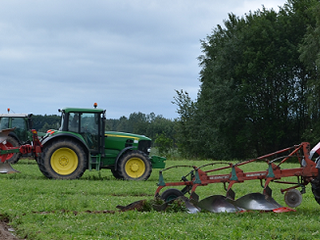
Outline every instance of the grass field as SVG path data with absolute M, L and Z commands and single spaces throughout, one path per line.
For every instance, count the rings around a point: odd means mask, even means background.
M 307 186 L 307 193 L 303 195 L 303 200 L 296 212 L 280 213 L 262 213 L 258 212 L 236 213 L 204 213 L 190 214 L 183 212 L 174 213 L 162 212 L 139 212 L 135 211 L 117 212 L 116 205 L 126 205 L 135 201 L 143 199 L 151 200 L 157 187 L 159 169 L 154 169 L 148 181 L 140 182 L 115 180 L 109 170 L 95 171 L 87 171 L 81 179 L 69 181 L 62 180 L 48 180 L 41 174 L 34 160 L 22 160 L 13 167 L 22 172 L 18 174 L 0 175 L 1 192 L 0 205 L 0 214 L 10 219 L 10 224 L 15 230 L 15 235 L 20 237 L 34 240 L 57 239 L 178 239 L 320 239 L 320 207 L 315 201 L 311 191 L 311 186 Z M 250 181 L 240 184 L 236 184 L 233 188 L 236 193 L 236 198 L 252 192 L 261 192 L 260 181 Z M 205 187 L 200 187 L 196 190 L 201 199 L 214 194 L 225 194 L 222 184 L 212 184 Z M 166 181 L 179 181 L 182 176 L 191 170 L 182 168 L 173 170 L 163 173 Z M 279 184 L 271 183 L 270 186 L 273 190 L 273 196 L 277 202 L 285 206 Z M 168 160 L 166 165 L 186 164 L 203 165 L 206 161 L 172 161 Z M 252 163 L 248 171 L 265 170 L 267 165 L 259 163 Z M 103 210 L 112 210 L 116 213 L 102 213 Z

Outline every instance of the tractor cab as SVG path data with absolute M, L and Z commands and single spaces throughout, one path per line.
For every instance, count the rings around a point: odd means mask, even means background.
M 62 112 L 61 119 L 61 124 L 60 131 L 69 132 L 75 133 L 80 135 L 85 141 L 88 148 L 92 154 L 104 154 L 104 130 L 105 110 L 99 109 L 67 108 L 60 110 L 61 114 Z
M 0 130 L 10 128 L 15 128 L 15 130 L 9 134 L 13 137 L 21 144 L 28 142 L 32 139 L 32 133 L 31 135 L 30 130 L 32 127 L 32 114 L 21 114 L 10 113 L 6 114 L 0 114 Z

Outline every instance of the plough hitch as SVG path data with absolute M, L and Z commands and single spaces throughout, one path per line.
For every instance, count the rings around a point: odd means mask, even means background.
M 320 162 L 318 157 L 315 161 L 311 160 L 315 153 L 320 154 L 320 142 L 310 151 L 310 144 L 304 141 L 303 143 L 253 159 L 238 163 L 214 162 L 200 166 L 201 167 L 191 166 L 193 169 L 178 182 L 165 182 L 163 172 L 173 168 L 190 167 L 185 165 L 181 166 L 174 166 L 164 169 L 159 172 L 159 180 L 158 187 L 155 193 L 156 198 L 161 198 L 167 202 L 184 195 L 189 194 L 188 201 L 192 203 L 192 213 L 195 207 L 200 210 L 203 209 L 213 212 L 233 212 L 249 210 L 272 211 L 278 212 L 285 211 L 289 211 L 293 208 L 299 206 L 302 200 L 302 194 L 305 193 L 305 186 L 311 182 L 313 193 L 317 202 L 320 204 L 320 178 L 319 174 Z M 259 180 L 263 189 L 261 193 L 251 193 L 235 200 L 235 193 L 232 189 L 233 185 L 237 183 L 242 183 L 249 180 Z M 206 186 L 213 183 L 223 183 L 226 191 L 226 195 L 213 195 L 199 201 L 199 197 L 195 192 L 198 186 Z M 286 184 L 294 185 L 280 191 L 285 194 L 284 201 L 290 208 L 283 207 L 272 198 L 272 191 L 269 185 L 270 182 Z M 246 165 L 258 161 L 266 162 L 267 166 L 265 171 L 249 172 L 242 171 L 242 167 Z M 284 169 L 280 167 L 290 159 L 298 163 L 297 167 Z M 297 182 L 279 181 L 281 179 L 287 177 L 297 177 Z M 220 167 L 204 170 L 205 167 L 220 165 Z M 164 187 L 172 187 L 168 189 L 160 193 Z M 297 190 L 298 186 L 302 188 L 302 191 Z M 175 189 L 182 186 L 182 190 Z

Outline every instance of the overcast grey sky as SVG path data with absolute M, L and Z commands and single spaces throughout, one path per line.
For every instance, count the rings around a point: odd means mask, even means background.
M 241 16 L 264 6 L 268 9 L 272 8 L 276 10 L 286 2 L 285 0 L 228 0 L 222 1 L 208 0 L 52 0 L 1 0 L 0 13 L 0 69 L 1 91 L 0 113 L 5 113 L 9 106 L 14 113 L 58 114 L 57 109 L 64 107 L 92 107 L 95 101 L 99 107 L 107 110 L 107 118 L 129 117 L 130 113 L 137 112 L 148 114 L 152 112 L 172 119 L 177 117 L 176 106 L 171 103 L 175 94 L 175 90 L 183 89 L 189 92 L 191 97 L 195 99 L 199 89 L 199 69 L 197 57 L 201 55 L 200 40 L 211 34 L 214 28 L 228 18 L 228 12 Z

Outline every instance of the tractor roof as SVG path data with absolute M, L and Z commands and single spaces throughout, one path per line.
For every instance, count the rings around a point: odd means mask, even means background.
M 27 114 L 21 113 L 17 114 L 13 113 L 8 113 L 10 114 L 0 114 L 1 119 L 2 117 L 6 117 L 19 118 L 30 117 L 33 115 L 31 114 Z
M 71 112 L 88 113 L 101 113 L 105 111 L 106 110 L 95 108 L 70 108 L 69 107 L 65 108 L 59 109 L 59 112 L 63 112 L 67 113 Z

